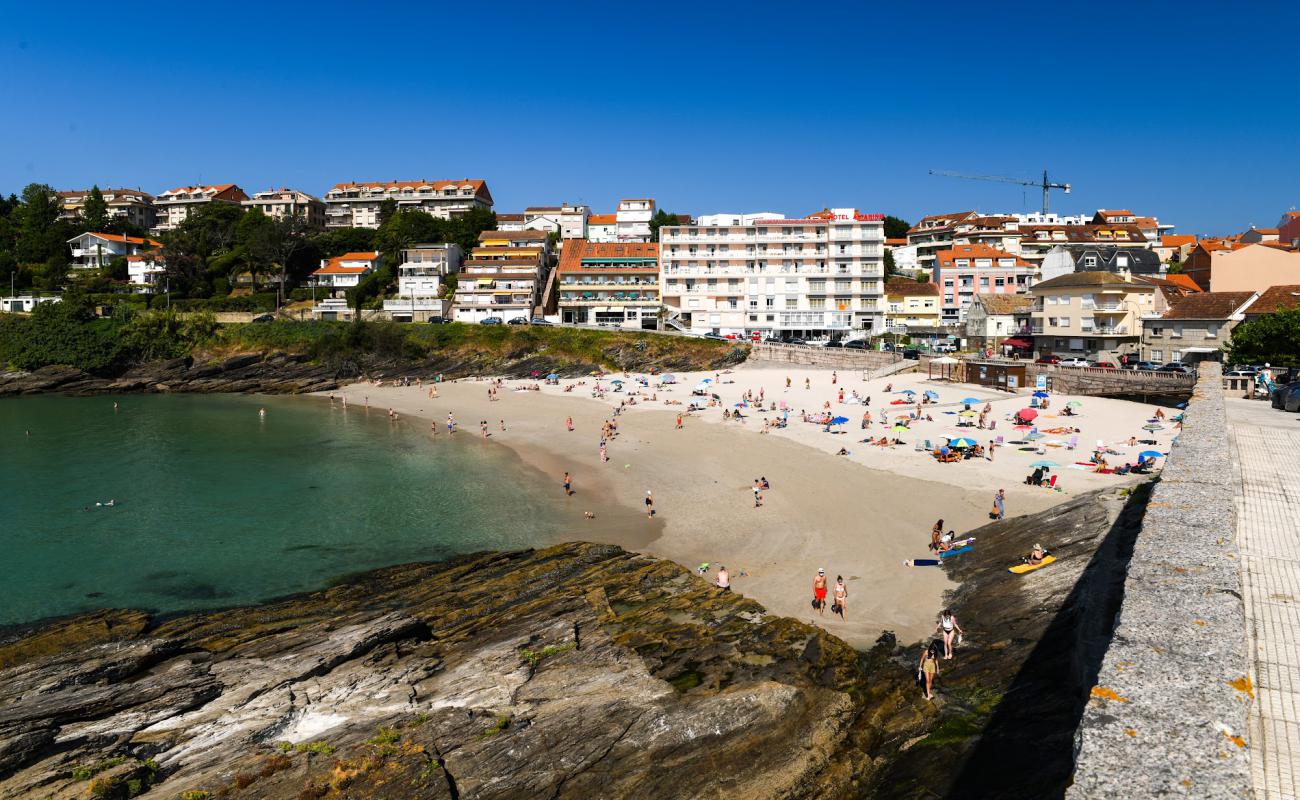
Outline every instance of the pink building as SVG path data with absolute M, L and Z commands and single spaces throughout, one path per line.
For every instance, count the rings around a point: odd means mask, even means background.
M 1036 282 L 1037 270 L 1031 263 L 1016 255 L 982 244 L 957 245 L 937 253 L 931 280 L 940 288 L 941 320 L 945 325 L 965 322 L 967 311 L 976 295 L 1025 293 Z

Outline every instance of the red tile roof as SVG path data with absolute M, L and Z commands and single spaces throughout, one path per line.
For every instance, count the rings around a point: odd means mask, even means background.
M 953 260 L 957 258 L 975 259 L 979 258 L 1004 259 L 1009 258 L 1014 259 L 1014 266 L 1021 267 L 1028 267 L 1032 266 L 1029 262 L 1018 256 L 981 243 L 965 245 L 954 245 L 949 249 L 938 252 L 936 256 L 941 267 L 950 267 Z M 994 264 L 995 269 L 1000 265 Z
M 616 224 L 617 218 L 617 214 L 591 214 L 588 218 L 588 225 L 611 225 Z
M 1187 275 L 1180 273 L 1166 273 L 1164 280 L 1193 292 L 1200 292 L 1204 290 L 1191 278 Z
M 914 280 L 902 278 L 888 278 L 885 284 L 885 295 L 890 296 L 939 296 L 939 287 L 931 282 L 920 283 Z
M 85 234 L 106 240 L 128 244 L 143 245 L 154 248 L 163 246 L 161 242 L 155 240 L 108 233 L 95 233 L 89 232 Z
M 342 262 L 349 261 L 365 261 L 372 262 L 379 258 L 379 252 L 375 251 L 367 252 L 350 252 L 327 260 L 325 265 L 312 274 L 361 274 L 372 267 L 373 263 L 362 266 L 344 266 Z
M 1185 234 L 1170 234 L 1161 237 L 1161 246 L 1166 247 L 1180 247 L 1186 245 L 1194 245 L 1197 241 L 1195 235 Z
M 1256 294 L 1247 290 L 1236 292 L 1197 292 L 1174 300 L 1172 306 L 1162 316 L 1166 319 L 1227 320 Z
M 1251 316 L 1272 313 L 1281 310 L 1300 307 L 1300 285 L 1276 285 L 1269 288 L 1260 294 L 1260 297 L 1244 312 Z
M 908 234 L 930 230 L 936 230 L 951 226 L 955 222 L 967 219 L 976 216 L 974 209 L 969 211 L 934 215 L 924 217 L 909 229 Z M 935 222 L 940 224 L 928 227 L 922 227 L 929 222 Z
M 644 272 L 658 270 L 657 260 L 659 252 L 659 243 L 625 242 L 591 242 L 585 239 L 572 239 L 565 242 L 559 267 L 559 272 L 572 272 L 587 271 L 581 265 L 582 259 L 587 258 L 615 259 L 620 258 L 643 258 L 655 260 L 652 264 L 641 267 L 599 267 L 599 271 L 617 271 Z

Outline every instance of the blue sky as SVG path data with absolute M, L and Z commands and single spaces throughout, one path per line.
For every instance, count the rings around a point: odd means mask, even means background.
M 569 200 L 609 212 L 620 197 L 656 197 L 661 207 L 692 213 L 767 210 L 796 214 L 836 205 L 906 217 L 971 208 L 987 212 L 1035 210 L 1041 194 L 1032 188 L 928 176 L 929 168 L 1033 178 L 1044 168 L 1076 188 L 1071 196 L 1053 195 L 1053 210 L 1070 213 L 1120 207 L 1158 216 L 1186 233 L 1221 233 L 1274 225 L 1282 212 L 1300 204 L 1300 103 L 1296 102 L 1298 3 L 1139 2 L 1116 6 L 1048 3 L 612 3 L 255 3 L 106 4 L 3 2 L 0 51 L 6 69 L 0 84 L 0 190 L 8 194 L 35 180 L 63 188 L 119 184 L 155 192 L 194 182 L 234 182 L 251 192 L 282 184 L 320 194 L 337 181 L 483 177 L 502 211 Z

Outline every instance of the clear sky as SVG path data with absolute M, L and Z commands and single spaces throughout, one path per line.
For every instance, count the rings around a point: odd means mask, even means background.
M 153 192 L 197 182 L 236 182 L 249 192 L 284 185 L 319 194 L 341 180 L 486 178 L 500 212 L 568 200 L 608 213 L 620 197 L 655 197 L 666 210 L 693 213 L 765 210 L 799 214 L 829 206 L 850 206 L 907 217 L 972 208 L 989 212 L 1037 210 L 1041 192 L 1032 188 L 929 176 L 929 168 L 1033 178 L 1045 169 L 1076 188 L 1070 196 L 1053 193 L 1053 210 L 1069 213 L 1122 207 L 1157 216 L 1186 233 L 1223 233 L 1274 225 L 1284 211 L 1300 204 L 1299 2 L 1134 2 L 1119 4 L 1034 2 L 618 3 L 411 2 L 101 3 L 0 1 L 0 190 L 8 194 L 35 180 L 63 188 L 122 185 Z

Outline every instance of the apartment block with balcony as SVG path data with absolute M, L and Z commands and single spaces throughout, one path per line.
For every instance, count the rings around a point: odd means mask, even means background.
M 1081 357 L 1118 363 L 1125 357 L 1137 357 L 1140 352 L 1143 320 L 1162 316 L 1169 309 L 1169 299 L 1156 280 L 1103 271 L 1068 273 L 1037 284 L 1029 292 L 1034 299 L 1031 314 L 1031 331 L 1038 354 Z
M 67 241 L 72 258 L 71 266 L 75 269 L 96 269 L 106 267 L 116 258 L 132 256 L 162 247 L 162 243 L 152 239 L 105 233 L 86 232 Z
M 398 181 L 358 183 L 354 182 L 337 184 L 324 195 L 326 228 L 361 227 L 378 229 L 380 209 L 385 200 L 393 200 L 399 210 L 415 209 L 443 219 L 462 214 L 474 208 L 492 208 L 493 199 L 484 180 L 463 179 L 457 181 L 439 180 Z
M 981 244 L 955 245 L 937 253 L 930 280 L 940 289 L 942 321 L 946 324 L 964 324 L 967 311 L 977 295 L 1023 293 L 1033 286 L 1037 276 L 1037 269 L 1019 256 Z
M 460 246 L 453 243 L 437 244 L 417 244 L 400 251 L 401 261 L 398 266 L 398 296 L 384 300 L 384 309 L 390 318 L 396 321 L 425 322 L 432 316 L 448 317 L 452 300 L 443 296 L 443 278 L 460 270 L 464 254 Z
M 886 280 L 885 291 L 887 299 L 886 324 L 891 327 L 904 326 L 910 328 L 939 328 L 941 320 L 941 314 L 938 287 L 932 283 L 921 283 L 907 278 L 895 278 Z
M 156 218 L 153 195 L 138 190 L 109 188 L 100 190 L 111 218 L 123 220 L 143 231 L 152 229 L 156 223 Z M 60 219 L 77 220 L 82 214 L 86 200 L 90 195 L 92 190 L 57 191 L 60 208 Z
M 564 323 L 599 325 L 632 329 L 656 329 L 661 306 L 659 288 L 659 245 L 655 243 L 628 242 L 598 243 L 576 238 L 565 243 L 558 270 L 558 310 Z
M 823 339 L 848 337 L 855 333 L 876 333 L 883 330 L 885 317 L 883 214 L 863 214 L 852 208 L 834 208 L 796 220 L 780 217 L 748 218 L 744 224 L 663 226 L 660 230 L 660 281 L 667 325 L 691 332 Z
M 1029 319 L 1034 299 L 1028 295 L 1014 294 L 976 295 L 967 312 L 964 325 L 965 338 L 969 347 L 980 349 L 992 348 L 995 353 L 1003 353 L 1008 348 L 1027 351 L 1033 348 L 1032 329 Z
M 620 200 L 616 214 L 616 240 L 624 242 L 649 242 L 651 238 L 650 222 L 656 211 L 655 199 L 649 198 L 641 199 L 626 199 Z
M 1073 252 L 1102 247 L 1107 248 L 1140 250 L 1152 247 L 1154 243 L 1148 240 L 1146 234 L 1136 225 L 1130 223 L 1057 225 L 1019 225 L 1019 256 L 1038 266 L 1053 248 L 1060 247 Z
M 216 203 L 224 203 L 238 206 L 249 198 L 241 188 L 233 184 L 219 184 L 178 187 L 162 193 L 155 198 L 156 221 L 152 231 L 158 233 L 174 230 L 197 208 Z
M 244 208 L 257 209 L 267 216 L 276 219 L 300 217 L 309 228 L 320 229 L 325 227 L 325 205 L 322 200 L 304 192 L 285 188 L 279 188 L 256 193 L 250 199 L 243 201 Z
M 488 317 L 499 318 L 505 321 L 518 317 L 530 318 L 540 311 L 541 287 L 548 276 L 549 258 L 545 231 L 485 231 L 480 236 L 480 246 L 473 249 L 462 266 L 454 295 L 453 318 L 463 322 L 479 322 Z
M 321 267 L 311 274 L 315 286 L 326 288 L 331 297 L 339 297 L 345 289 L 356 287 L 365 276 L 381 267 L 381 255 L 378 251 L 348 252 L 340 256 L 321 260 Z

